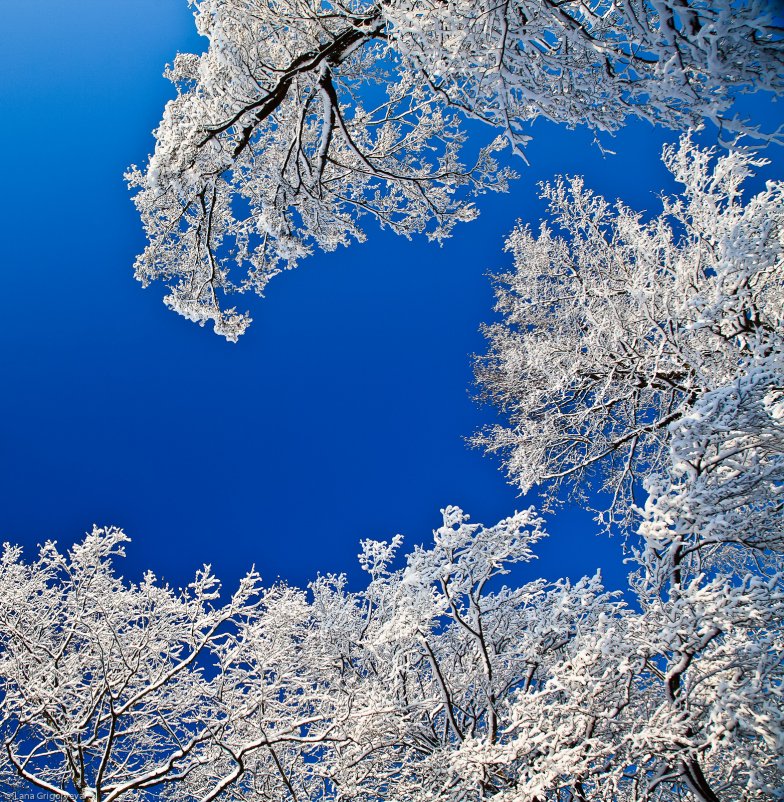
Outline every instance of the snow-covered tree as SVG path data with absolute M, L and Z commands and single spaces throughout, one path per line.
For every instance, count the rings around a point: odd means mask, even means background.
M 545 482 L 553 493 L 566 481 L 582 495 L 593 483 L 609 491 L 614 515 L 629 522 L 633 511 L 629 503 L 645 477 L 669 471 L 671 445 L 680 471 L 699 471 L 704 513 L 718 524 L 715 505 L 737 504 L 737 515 L 749 524 L 748 540 L 763 537 L 751 533 L 754 487 L 761 482 L 781 483 L 780 396 L 784 311 L 784 184 L 773 182 L 746 202 L 741 186 L 759 162 L 740 149 L 712 160 L 712 151 L 700 149 L 685 135 L 678 146 L 665 147 L 664 162 L 684 188 L 681 197 L 663 199 L 664 211 L 650 220 L 619 202 L 613 205 L 586 189 L 577 177 L 542 186 L 553 221 L 536 235 L 521 224 L 506 242 L 515 259 L 515 270 L 498 278 L 497 308 L 503 319 L 485 328 L 489 353 L 477 360 L 477 377 L 484 395 L 501 409 L 510 422 L 487 428 L 474 439 L 490 451 L 502 453 L 510 478 L 524 491 Z M 724 449 L 734 449 L 746 500 L 729 497 L 723 473 L 731 463 Z M 662 516 L 665 492 L 655 491 Z M 684 503 L 696 515 L 696 498 Z
M 48 542 L 33 563 L 25 564 L 20 549 L 6 545 L 0 564 L 0 786 L 11 800 L 23 791 L 74 802 L 111 802 L 117 800 L 192 799 L 194 791 L 203 802 L 215 798 L 244 771 L 249 756 L 274 764 L 275 749 L 290 750 L 293 744 L 306 746 L 324 736 L 313 713 L 313 695 L 301 695 L 301 685 L 286 693 L 303 673 L 287 669 L 298 653 L 285 647 L 294 637 L 297 604 L 281 589 L 261 595 L 257 575 L 249 573 L 226 604 L 218 604 L 219 583 L 206 567 L 186 590 L 177 593 L 148 573 L 139 584 L 129 584 L 114 574 L 113 563 L 127 539 L 118 529 L 96 529 L 65 556 Z M 267 670 L 260 675 L 250 654 L 238 646 L 251 620 L 258 633 L 253 648 L 264 651 Z M 286 670 L 273 673 L 282 659 Z
M 169 284 L 168 306 L 196 322 L 212 321 L 218 334 L 235 341 L 249 323 L 249 315 L 224 307 L 222 295 L 250 290 L 261 293 L 270 278 L 316 248 L 328 250 L 365 238 L 362 218 L 371 218 L 405 237 L 422 231 L 435 240 L 448 236 L 455 223 L 475 217 L 472 194 L 505 189 L 511 174 L 493 155 L 507 144 L 522 154 L 528 122 L 540 116 L 571 126 L 586 124 L 598 131 L 614 131 L 630 116 L 678 128 L 697 125 L 706 117 L 732 133 L 751 126 L 730 118 L 732 101 L 740 93 L 783 88 L 784 49 L 772 12 L 762 0 L 545 1 L 429 0 L 193 0 L 198 30 L 210 40 L 204 55 L 179 54 L 167 74 L 179 90 L 156 132 L 156 149 L 145 170 L 132 169 L 128 175 L 150 244 L 136 262 L 136 276 L 145 284 L 160 278 Z M 463 157 L 467 120 L 485 122 L 499 138 Z
M 0 566 L 0 735 L 3 741 L 0 784 L 9 793 L 35 788 L 74 802 L 157 799 L 212 799 L 277 800 L 283 798 L 409 798 L 457 781 L 448 755 L 468 737 L 497 742 L 512 692 L 522 684 L 533 688 L 567 633 L 597 616 L 595 608 L 585 602 L 583 585 L 531 583 L 515 590 L 488 588 L 511 564 L 532 559 L 531 547 L 543 536 L 541 519 L 529 509 L 491 527 L 470 524 L 460 509 L 448 508 L 432 549 L 417 549 L 399 570 L 388 567 L 400 543 L 364 542 L 361 561 L 371 578 L 366 590 L 347 592 L 344 577 L 322 576 L 310 587 L 310 594 L 279 584 L 263 591 L 252 572 L 225 606 L 217 605 L 218 584 L 206 568 L 185 592 L 177 593 L 148 574 L 138 586 L 117 578 L 113 565 L 127 539 L 118 529 L 96 530 L 64 556 L 49 542 L 31 564 L 24 563 L 20 548 L 6 546 Z M 487 776 L 480 786 L 490 790 L 501 781 Z
M 522 226 L 509 239 L 516 270 L 499 278 L 498 305 L 502 321 L 486 328 L 491 350 L 476 366 L 487 397 L 496 401 L 510 421 L 482 432 L 477 442 L 505 454 L 510 475 L 523 489 L 547 482 L 552 495 L 566 479 L 579 494 L 596 475 L 611 493 L 610 513 L 638 530 L 628 540 L 636 570 L 631 583 L 638 609 L 603 619 L 572 646 L 569 660 L 555 667 L 541 694 L 520 700 L 511 749 L 486 753 L 501 766 L 517 768 L 523 798 L 615 799 L 779 799 L 784 791 L 783 731 L 784 582 L 782 494 L 784 490 L 784 240 L 782 184 L 769 182 L 764 191 L 744 202 L 741 185 L 757 163 L 747 152 L 735 151 L 716 159 L 684 137 L 678 146 L 665 149 L 665 163 L 685 188 L 681 198 L 664 200 L 664 214 L 648 221 L 619 203 L 613 207 L 572 178 L 543 187 L 558 232 L 544 225 L 538 237 Z
M 379 657 L 377 680 L 392 713 L 379 718 L 374 730 L 356 729 L 350 747 L 341 751 L 336 767 L 339 798 L 416 800 L 423 799 L 477 800 L 516 795 L 521 779 L 521 763 L 497 758 L 513 751 L 517 707 L 542 691 L 583 633 L 593 632 L 602 620 L 613 620 L 624 608 L 602 585 L 598 576 L 575 583 L 534 581 L 515 587 L 500 587 L 496 577 L 507 572 L 512 564 L 531 560 L 531 548 L 542 535 L 540 519 L 530 509 L 492 527 L 471 525 L 460 509 L 447 508 L 431 549 L 419 548 L 409 555 L 403 569 L 375 577 L 364 597 L 368 604 L 373 599 L 375 614 L 368 631 L 368 648 Z M 540 725 L 554 712 L 545 710 Z
M 605 590 L 598 575 L 575 582 L 500 584 L 513 565 L 530 561 L 543 531 L 541 518 L 530 508 L 490 527 L 470 523 L 461 509 L 450 507 L 430 547 L 416 547 L 398 568 L 400 542 L 363 541 L 360 562 L 369 575 L 368 587 L 350 592 L 344 576 L 321 576 L 304 592 L 279 584 L 260 592 L 252 574 L 225 608 L 212 607 L 214 581 L 204 573 L 187 594 L 177 595 L 148 577 L 137 587 L 115 578 L 110 563 L 123 538 L 116 530 L 95 531 L 66 558 L 47 545 L 36 562 L 26 566 L 15 548 L 7 547 L 0 579 L 2 610 L 0 729 L 4 743 L 0 783 L 11 794 L 33 786 L 72 800 L 348 800 L 569 800 L 775 800 L 782 792 L 784 574 L 770 563 L 765 571 L 690 573 L 662 584 L 662 563 L 651 538 L 637 555 L 636 610 Z

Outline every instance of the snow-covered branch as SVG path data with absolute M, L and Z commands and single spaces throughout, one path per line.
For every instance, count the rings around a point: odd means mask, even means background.
M 268 280 L 316 249 L 330 250 L 366 238 L 364 221 L 369 218 L 407 238 L 420 232 L 437 241 L 477 214 L 471 196 L 488 190 L 503 191 L 513 174 L 494 154 L 509 144 L 522 155 L 530 121 L 542 117 L 571 126 L 586 124 L 598 131 L 614 131 L 630 116 L 681 129 L 711 119 L 731 136 L 754 126 L 729 118 L 732 101 L 740 92 L 781 91 L 784 66 L 781 32 L 760 0 L 708 3 L 698 0 L 657 0 L 653 2 L 486 0 L 378 0 L 284 0 L 193 0 L 198 30 L 210 40 L 206 54 L 179 54 L 168 73 L 179 93 L 166 107 L 146 169 L 131 168 L 128 177 L 150 243 L 136 262 L 136 276 L 145 285 L 160 278 L 171 288 L 165 302 L 178 313 L 201 324 L 212 321 L 218 334 L 235 341 L 250 322 L 248 315 L 226 307 L 222 296 L 247 290 L 262 294 Z M 485 123 L 497 136 L 468 161 L 462 157 L 468 119 Z

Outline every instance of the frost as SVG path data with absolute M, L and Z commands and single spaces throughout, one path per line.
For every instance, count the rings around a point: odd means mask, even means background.
M 178 96 L 166 105 L 146 171 L 131 170 L 131 181 L 149 245 L 137 262 L 136 274 L 145 284 L 160 279 L 192 299 L 210 289 L 220 307 L 224 294 L 247 288 L 261 294 L 268 280 L 316 249 L 329 250 L 365 239 L 368 220 L 408 238 L 419 233 L 438 243 L 478 213 L 470 198 L 488 191 L 504 191 L 515 174 L 493 156 L 508 145 L 524 158 L 529 122 L 540 116 L 568 125 L 586 124 L 597 131 L 615 131 L 630 115 L 676 128 L 699 125 L 708 117 L 729 132 L 754 131 L 726 117 L 734 97 L 746 91 L 781 91 L 784 68 L 777 31 L 758 0 L 706 4 L 695 0 L 607 6 L 604 0 L 550 4 L 478 0 L 369 2 L 194 0 L 196 26 L 210 41 L 205 55 L 179 54 L 165 75 L 177 85 Z M 470 165 L 461 158 L 467 120 L 482 121 L 495 136 Z M 215 332 L 235 340 L 245 326 L 220 324 Z

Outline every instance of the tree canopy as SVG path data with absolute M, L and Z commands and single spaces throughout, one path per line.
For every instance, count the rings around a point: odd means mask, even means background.
M 613 205 L 585 187 L 579 176 L 542 185 L 553 224 L 543 224 L 537 236 L 522 223 L 507 240 L 506 247 L 513 255 L 516 269 L 497 278 L 497 307 L 502 321 L 484 327 L 489 351 L 475 362 L 480 391 L 506 414 L 509 423 L 489 427 L 475 437 L 475 443 L 503 455 L 510 478 L 524 491 L 546 482 L 554 493 L 567 481 L 574 491 L 585 493 L 592 483 L 610 493 L 613 512 L 622 519 L 634 514 L 631 504 L 645 477 L 659 473 L 668 462 L 673 429 L 684 418 L 695 419 L 695 408 L 711 397 L 716 404 L 739 371 L 761 371 L 757 380 L 769 388 L 766 365 L 781 351 L 784 301 L 781 266 L 784 247 L 784 186 L 775 181 L 746 202 L 742 185 L 760 162 L 741 148 L 722 155 L 696 147 L 686 135 L 677 146 L 665 147 L 664 163 L 683 188 L 681 196 L 663 199 L 663 212 L 650 220 L 619 202 Z M 706 420 L 720 415 L 718 408 Z
M 682 130 L 711 119 L 729 136 L 754 127 L 730 116 L 733 99 L 744 92 L 781 91 L 784 72 L 784 46 L 771 10 L 757 0 L 709 3 L 697 0 L 554 2 L 450 0 L 333 1 L 193 0 L 198 30 L 210 40 L 204 55 L 179 54 L 167 73 L 178 89 L 157 130 L 155 152 L 144 170 L 133 168 L 128 175 L 150 244 L 136 262 L 136 276 L 144 285 L 161 278 L 169 287 L 166 305 L 195 322 L 211 321 L 220 335 L 235 341 L 251 321 L 248 314 L 227 306 L 222 296 L 249 291 L 262 293 L 269 279 L 317 248 L 327 250 L 364 239 L 367 217 L 406 237 L 420 232 L 437 241 L 478 213 L 471 198 L 488 190 L 503 191 L 514 173 L 497 156 L 506 145 L 522 155 L 530 121 L 540 117 L 570 126 L 586 124 L 597 131 L 614 131 L 632 116 Z M 469 146 L 467 122 L 484 122 L 498 136 L 480 147 Z

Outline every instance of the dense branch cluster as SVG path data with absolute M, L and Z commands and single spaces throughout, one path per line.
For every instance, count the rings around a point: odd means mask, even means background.
M 491 426 L 474 439 L 478 444 L 503 454 L 510 477 L 523 491 L 548 480 L 553 494 L 566 481 L 583 494 L 593 480 L 611 493 L 613 511 L 629 521 L 633 494 L 646 475 L 659 472 L 668 464 L 671 441 L 696 436 L 698 421 L 716 423 L 724 415 L 745 423 L 750 444 L 759 425 L 769 437 L 772 409 L 764 406 L 780 375 L 781 333 L 784 329 L 782 267 L 784 248 L 784 185 L 775 182 L 745 203 L 741 186 L 758 161 L 738 149 L 710 163 L 711 152 L 695 148 L 685 136 L 678 147 L 666 147 L 663 161 L 684 188 L 682 196 L 664 200 L 663 214 L 648 220 L 619 202 L 613 206 L 584 187 L 581 178 L 562 179 L 542 187 L 554 225 L 543 225 L 537 236 L 521 224 L 506 242 L 515 258 L 515 270 L 498 278 L 497 308 L 503 319 L 485 328 L 490 350 L 475 365 L 482 392 L 506 413 L 509 423 Z M 780 442 L 759 446 L 770 455 Z
M 306 593 L 281 585 L 263 591 L 251 574 L 226 606 L 216 605 L 213 578 L 206 572 L 181 596 L 147 576 L 139 586 L 117 580 L 110 561 L 124 539 L 118 530 L 96 530 L 66 557 L 48 543 L 32 566 L 22 563 L 18 549 L 7 548 L 0 576 L 2 637 L 0 644 L 2 762 L 0 780 L 7 794 L 34 786 L 69 800 L 254 800 L 304 799 L 597 800 L 741 799 L 774 799 L 781 791 L 781 623 L 784 607 L 781 571 L 748 573 L 744 576 L 688 574 L 664 588 L 641 556 L 636 584 L 638 611 L 603 589 L 599 575 L 575 583 L 535 581 L 509 589 L 496 579 L 516 563 L 528 561 L 543 532 L 541 519 L 530 509 L 492 527 L 473 525 L 458 508 L 448 508 L 431 548 L 417 548 L 397 570 L 392 566 L 400 542 L 364 542 L 360 559 L 370 578 L 365 590 L 350 593 L 342 576 L 321 576 Z
M 218 334 L 235 341 L 250 322 L 248 315 L 224 306 L 223 295 L 247 291 L 262 293 L 268 280 L 316 248 L 331 250 L 365 238 L 362 219 L 370 217 L 404 237 L 423 232 L 435 240 L 449 235 L 456 223 L 475 217 L 472 194 L 504 190 L 513 174 L 494 154 L 508 144 L 522 154 L 528 121 L 541 117 L 572 126 L 583 123 L 602 131 L 616 130 L 630 115 L 680 129 L 710 119 L 731 132 L 749 127 L 728 117 L 732 99 L 741 92 L 781 89 L 784 63 L 781 35 L 760 1 L 706 3 L 700 0 L 554 2 L 445 0 L 318 0 L 193 0 L 199 31 L 210 40 L 204 55 L 180 54 L 168 72 L 178 91 L 156 132 L 156 149 L 145 170 L 133 168 L 128 175 L 150 244 L 136 262 L 136 275 L 145 285 L 160 278 L 171 288 L 165 303 L 199 324 L 211 320 Z M 482 121 L 498 132 L 498 138 L 465 156 L 465 121 Z

